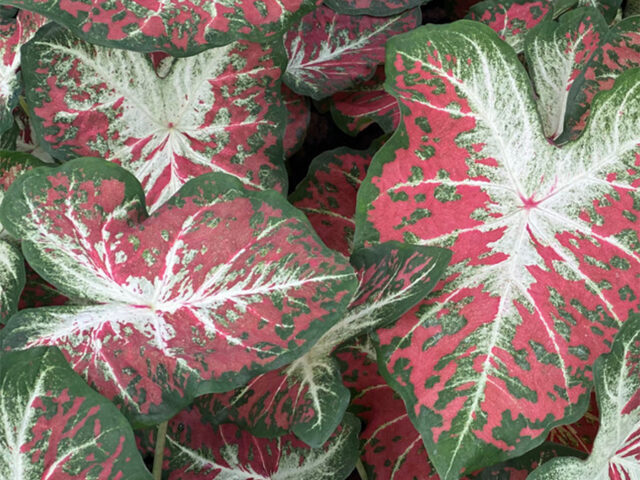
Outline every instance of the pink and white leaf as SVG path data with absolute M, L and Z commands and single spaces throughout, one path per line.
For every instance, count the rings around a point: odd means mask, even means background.
M 68 31 L 52 25 L 42 30 L 24 52 L 23 68 L 28 102 L 34 111 L 33 123 L 38 138 L 44 140 L 53 156 L 65 160 L 83 156 L 94 156 L 118 163 L 133 173 L 143 185 L 149 210 L 154 211 L 190 179 L 207 172 L 225 172 L 256 188 L 286 190 L 286 175 L 283 164 L 282 136 L 286 113 L 280 99 L 280 80 L 283 52 L 273 46 L 244 42 L 237 42 L 182 59 L 176 59 L 166 77 L 159 78 L 150 60 L 145 54 L 91 45 L 75 37 Z

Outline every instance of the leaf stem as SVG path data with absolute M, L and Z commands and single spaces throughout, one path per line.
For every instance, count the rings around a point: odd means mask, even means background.
M 356 463 L 356 468 L 357 472 L 362 480 L 368 480 L 368 477 L 364 466 L 361 459 L 359 457 Z
M 152 472 L 154 480 L 161 480 L 162 474 L 162 469 L 164 452 L 166 440 L 166 436 L 168 424 L 168 420 L 159 424 L 157 428 L 157 435 L 154 456 L 153 468 Z

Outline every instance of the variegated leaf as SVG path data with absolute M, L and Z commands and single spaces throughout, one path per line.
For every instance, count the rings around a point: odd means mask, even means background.
M 28 102 L 35 114 L 33 121 L 37 135 L 47 143 L 53 156 L 64 160 L 84 156 L 95 156 L 118 163 L 135 174 L 144 187 L 149 208 L 154 211 L 190 179 L 207 172 L 218 171 L 232 174 L 246 184 L 261 188 L 276 188 L 286 192 L 286 173 L 283 166 L 282 135 L 287 114 L 280 101 L 280 77 L 283 54 L 274 46 L 240 42 L 209 50 L 198 55 L 176 60 L 165 78 L 158 77 L 149 58 L 145 54 L 93 46 L 76 38 L 67 31 L 53 25 L 41 30 L 24 51 L 23 67 Z
M 336 431 L 326 443 L 318 448 L 311 448 L 290 434 L 274 439 L 263 439 L 257 438 L 231 424 L 213 425 L 207 419 L 207 413 L 193 407 L 180 413 L 169 422 L 163 468 L 165 480 L 303 480 L 344 480 L 352 471 L 358 456 L 358 443 L 359 421 L 348 413 Z
M 331 248 L 349 257 L 352 250 L 355 225 L 354 221 L 357 191 L 366 174 L 371 159 L 379 147 L 378 143 L 374 142 L 369 149 L 362 151 L 344 147 L 322 153 L 311 162 L 307 175 L 288 198 L 290 202 L 305 213 L 321 239 Z
M 429 0 L 324 0 L 323 4 L 340 14 L 357 16 L 368 15 L 366 16 L 386 17 L 394 15 L 413 8 L 418 7 L 429 2 Z
M 20 67 L 20 47 L 30 40 L 37 30 L 47 22 L 46 17 L 26 11 L 19 11 L 14 19 L 0 22 L 0 133 L 10 129 L 13 123 L 12 110 L 17 105 L 21 84 L 18 71 Z
M 607 349 L 628 312 L 640 306 L 640 242 L 638 235 L 640 164 L 640 70 L 620 75 L 613 89 L 596 97 L 587 129 L 579 140 L 560 149 L 549 144 L 542 132 L 528 78 L 514 51 L 484 25 L 463 20 L 447 26 L 427 26 L 391 40 L 388 45 L 387 86 L 400 101 L 404 119 L 400 128 L 376 155 L 358 195 L 355 244 L 396 240 L 449 247 L 455 252 L 445 279 L 428 301 L 393 325 L 376 332 L 386 376 L 409 406 L 409 414 L 423 436 L 432 461 L 444 480 L 520 455 L 540 443 L 550 428 L 578 420 L 588 405 L 592 362 Z
M 603 38 L 599 47 L 581 73 L 576 79 L 571 90 L 568 94 L 564 133 L 558 140 L 562 142 L 576 138 L 584 129 L 593 97 L 600 91 L 611 89 L 616 78 L 623 72 L 632 68 L 640 67 L 640 17 L 632 17 L 622 21 L 611 28 Z
M 396 99 L 384 90 L 383 86 L 384 78 L 384 67 L 380 66 L 370 80 L 335 94 L 331 98 L 331 114 L 334 121 L 339 128 L 350 135 L 356 135 L 373 123 L 377 123 L 384 132 L 391 132 L 397 128 L 400 118 L 400 113 Z
M 545 135 L 549 138 L 554 139 L 562 135 L 567 107 L 567 98 L 574 83 L 607 33 L 609 27 L 596 8 L 581 8 L 562 15 L 557 22 L 549 18 L 531 30 L 525 38 L 525 57 L 536 89 L 538 107 Z
M 286 367 L 255 378 L 247 386 L 229 394 L 212 396 L 206 400 L 209 411 L 218 412 L 218 421 L 228 419 L 249 429 L 257 436 L 273 437 L 291 430 L 302 440 L 313 447 L 318 447 L 326 441 L 338 425 L 349 402 L 349 393 L 342 383 L 339 369 L 332 354 L 335 348 L 350 339 L 393 321 L 426 296 L 441 276 L 450 258 L 450 252 L 443 249 L 420 247 L 392 242 L 354 252 L 351 261 L 361 282 L 345 316 L 322 336 L 309 352 Z
M 137 450 L 131 427 L 113 404 L 95 392 L 76 374 L 69 368 L 64 358 L 56 348 L 39 348 L 26 351 L 0 354 L 0 430 L 0 478 L 16 480 L 151 480 L 151 474 L 147 471 Z
M 342 256 L 323 246 L 304 217 L 277 193 L 249 190 L 230 175 L 206 174 L 191 181 L 151 217 L 146 218 L 142 188 L 128 172 L 109 162 L 82 157 L 54 170 L 38 169 L 21 177 L 8 191 L 0 216 L 9 232 L 22 240 L 23 253 L 33 268 L 63 294 L 81 300 L 84 305 L 31 309 L 16 313 L 1 334 L 4 349 L 23 349 L 41 345 L 58 345 L 70 362 L 99 392 L 116 402 L 135 423 L 151 423 L 168 418 L 198 394 L 235 389 L 255 375 L 282 366 L 298 357 L 344 314 L 344 310 L 356 287 L 356 277 Z
M 285 39 L 288 61 L 283 80 L 296 93 L 310 96 L 316 100 L 322 99 L 370 78 L 374 73 L 378 65 L 384 61 L 384 45 L 391 36 L 413 29 L 420 24 L 420 9 L 414 9 L 401 14 L 383 18 L 360 16 L 341 15 L 326 7 L 322 6 L 304 17 L 297 26 L 286 34 Z
M 121 0 L 117 2 L 101 0 L 3 0 L 3 4 L 10 5 L 39 13 L 70 29 L 78 36 L 94 44 L 145 52 L 164 51 L 176 56 L 190 56 L 212 47 L 226 45 L 236 40 L 245 39 L 264 42 L 268 37 L 275 38 L 301 16 L 314 8 L 315 0 L 291 0 L 284 2 L 273 0 L 251 0 L 234 2 L 227 0 L 197 0 L 189 2 L 174 0 L 159 2 L 148 0 Z
M 308 98 L 299 95 L 290 90 L 286 85 L 282 84 L 282 91 L 283 102 L 287 110 L 287 120 L 286 127 L 284 132 L 283 145 L 285 156 L 289 157 L 299 150 L 303 143 L 305 138 L 310 119 L 310 107 Z
M 640 315 L 634 312 L 625 323 L 616 337 L 611 352 L 598 359 L 594 366 L 594 377 L 597 399 L 601 417 L 600 427 L 590 456 L 584 461 L 574 458 L 561 458 L 553 460 L 536 470 L 529 478 L 533 480 L 552 480 L 556 479 L 569 480 L 611 480 L 634 479 L 640 475 Z

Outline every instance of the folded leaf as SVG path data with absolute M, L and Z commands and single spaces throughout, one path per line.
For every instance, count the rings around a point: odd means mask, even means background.
M 414 9 L 396 16 L 382 18 L 344 15 L 338 14 L 329 8 L 322 6 L 304 17 L 295 29 L 290 30 L 285 36 L 285 45 L 287 52 L 288 62 L 283 81 L 295 92 L 319 100 L 366 80 L 373 75 L 378 64 L 383 63 L 385 42 L 392 36 L 412 29 L 421 23 L 420 9 Z
M 392 326 L 377 331 L 383 373 L 407 403 L 410 416 L 423 436 L 431 460 L 444 480 L 520 455 L 538 445 L 553 426 L 575 422 L 588 407 L 592 362 L 607 350 L 628 312 L 640 306 L 640 241 L 638 237 L 640 132 L 640 70 L 621 74 L 613 88 L 595 98 L 589 123 L 581 139 L 560 149 L 549 144 L 543 135 L 527 74 L 513 50 L 484 25 L 463 20 L 447 26 L 427 26 L 391 40 L 388 45 L 387 86 L 399 100 L 403 114 L 403 125 L 375 156 L 358 196 L 355 245 L 396 240 L 451 248 L 454 254 L 444 279 L 427 301 Z
M 3 420 L 0 424 L 0 436 L 2 443 L 0 454 L 0 477 L 4 479 L 23 480 L 49 479 L 88 480 L 152 480 L 137 450 L 131 427 L 113 404 L 95 392 L 76 374 L 71 370 L 58 350 L 39 348 L 26 351 L 0 354 L 0 413 Z
M 36 134 L 47 143 L 53 156 L 66 160 L 82 156 L 95 156 L 118 163 L 133 173 L 143 185 L 149 208 L 154 211 L 190 179 L 208 172 L 228 172 L 245 183 L 262 189 L 271 188 L 286 190 L 286 175 L 283 164 L 282 137 L 287 112 L 280 103 L 280 76 L 284 55 L 275 47 L 256 43 L 238 42 L 174 62 L 165 78 L 160 78 L 145 54 L 93 46 L 76 38 L 69 31 L 53 26 L 43 29 L 24 50 L 23 67 L 28 102 L 35 114 L 33 121 Z
M 228 2 L 220 0 L 196 0 L 189 2 L 174 0 L 159 2 L 147 0 L 120 0 L 116 3 L 104 0 L 6 0 L 3 3 L 39 13 L 66 27 L 82 38 L 92 43 L 106 46 L 147 52 L 164 51 L 176 56 L 190 56 L 214 46 L 226 45 L 238 39 L 261 41 L 277 35 L 288 28 L 289 24 L 315 7 L 312 0 L 293 0 L 285 3 L 273 0 Z
M 64 295 L 84 300 L 85 305 L 31 309 L 18 312 L 0 334 L 5 349 L 24 349 L 40 345 L 57 345 L 75 369 L 101 393 L 116 402 L 133 422 L 150 424 L 168 418 L 199 394 L 236 388 L 259 373 L 282 366 L 304 353 L 328 328 L 340 319 L 356 285 L 355 273 L 342 257 L 322 245 L 305 218 L 276 193 L 249 190 L 231 176 L 220 174 L 203 175 L 184 186 L 168 203 L 147 219 L 141 187 L 127 171 L 106 161 L 82 158 L 55 169 L 37 169 L 25 175 L 12 185 L 0 210 L 0 216 L 8 231 L 22 240 L 23 251 L 31 266 Z
M 633 312 L 616 337 L 610 353 L 599 358 L 594 365 L 594 380 L 601 421 L 591 454 L 585 461 L 575 458 L 561 458 L 553 460 L 534 471 L 529 478 L 533 480 L 548 479 L 576 480 L 581 479 L 606 480 L 632 479 L 636 477 L 640 470 L 640 315 Z

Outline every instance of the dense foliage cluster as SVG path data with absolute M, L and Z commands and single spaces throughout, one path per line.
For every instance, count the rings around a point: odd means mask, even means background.
M 325 0 L 167 0 L 1 0 L 0 17 L 0 479 L 250 480 L 624 479 L 640 478 L 640 38 L 638 0 Z M 322 137 L 323 150 L 310 159 L 310 144 Z

